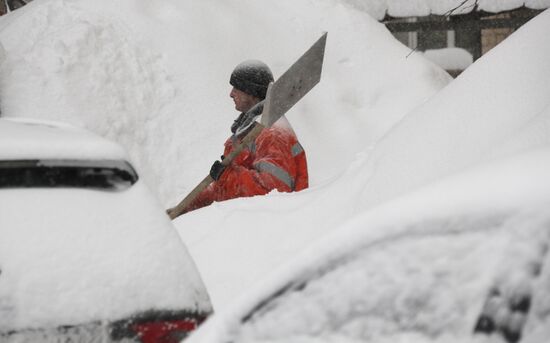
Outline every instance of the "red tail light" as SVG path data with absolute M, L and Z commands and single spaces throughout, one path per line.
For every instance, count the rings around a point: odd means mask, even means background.
M 111 324 L 111 337 L 113 341 L 118 341 L 127 339 L 133 342 L 150 343 L 178 343 L 185 338 L 201 324 L 206 318 L 208 313 L 201 314 L 184 311 L 148 311 L 132 316 L 131 318 L 120 320 Z
M 144 343 L 178 343 L 183 339 L 188 336 L 191 331 L 195 330 L 198 326 L 198 322 L 192 319 L 190 320 L 174 320 L 158 322 L 142 323 L 137 323 L 131 326 L 136 333 L 139 340 Z

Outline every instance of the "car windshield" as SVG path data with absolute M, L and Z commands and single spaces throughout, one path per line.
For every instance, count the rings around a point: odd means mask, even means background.
M 128 162 L 120 160 L 102 160 L 98 161 L 86 160 L 12 160 L 10 161 L 0 161 L 0 188 L 85 188 L 107 190 L 123 190 L 128 188 L 138 180 L 138 176 L 133 168 Z

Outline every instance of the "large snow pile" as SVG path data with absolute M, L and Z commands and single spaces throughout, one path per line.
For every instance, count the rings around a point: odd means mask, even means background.
M 337 1 L 284 0 L 275 2 L 246 0 L 226 1 L 165 1 L 158 3 L 142 0 L 107 1 L 45 0 L 34 2 L 0 19 L 0 40 L 7 53 L 0 72 L 2 116 L 56 119 L 84 126 L 123 145 L 143 178 L 166 206 L 175 204 L 202 179 L 220 153 L 236 113 L 229 95 L 229 75 L 234 66 L 244 60 L 254 58 L 263 60 L 271 66 L 277 78 L 325 31 L 329 32 L 322 81 L 287 115 L 307 152 L 310 171 L 310 184 L 320 190 L 312 194 L 273 194 L 262 199 L 247 199 L 216 205 L 180 220 L 178 224 L 196 259 L 215 302 L 224 303 L 245 286 L 258 279 L 274 265 L 328 228 L 347 218 L 353 206 L 346 202 L 334 205 L 345 193 L 332 194 L 325 191 L 367 147 L 371 146 L 410 110 L 425 101 L 435 92 L 449 82 L 450 77 L 439 68 L 410 51 L 394 39 L 386 29 L 363 12 L 351 9 Z M 224 268 L 221 261 L 228 261 L 234 268 Z M 329 220 L 321 214 L 333 212 Z M 209 242 L 208 248 L 197 242 Z
M 403 193 L 417 186 L 425 184 L 442 176 L 464 169 L 482 161 L 530 149 L 550 142 L 549 128 L 550 114 L 550 46 L 541 43 L 550 28 L 550 11 L 545 11 L 475 63 L 435 97 L 410 113 L 380 142 L 360 172 L 370 175 L 362 180 L 357 186 L 363 194 L 360 198 L 363 206 L 369 206 Z
M 191 338 L 191 342 L 410 342 L 505 342 L 500 336 L 505 328 L 510 337 L 519 332 L 530 342 L 546 342 L 550 321 L 549 270 L 550 214 L 547 209 L 550 199 L 550 184 L 547 180 L 550 169 L 550 146 L 482 165 L 458 175 L 454 175 L 368 211 L 306 250 L 295 259 L 275 271 L 257 286 L 249 289 L 235 305 L 215 315 Z M 494 331 L 474 334 L 473 330 L 482 313 L 495 322 Z M 528 311 L 518 309 L 518 299 L 529 299 L 532 305 Z
M 481 162 L 516 153 L 548 144 L 549 136 L 550 47 L 539 44 L 550 28 L 550 12 L 544 12 L 474 64 L 456 80 L 427 102 L 410 113 L 372 149 L 366 147 L 342 174 L 330 181 L 304 192 L 293 195 L 275 194 L 269 197 L 236 200 L 226 204 L 216 204 L 207 210 L 194 212 L 175 221 L 188 244 L 209 287 L 215 305 L 222 304 L 267 273 L 315 239 L 336 228 L 344 221 L 378 204 L 445 176 L 464 170 Z M 201 224 L 209 220 L 212 224 L 207 227 Z
M 484 162 L 546 145 L 550 136 L 550 47 L 543 43 L 550 26 L 550 11 L 542 14 L 475 63 L 453 83 L 427 102 L 431 95 L 449 81 L 447 74 L 397 42 L 385 29 L 366 14 L 334 0 L 282 0 L 275 2 L 248 0 L 161 1 L 131 0 L 46 0 L 34 2 L 0 19 L 0 40 L 7 52 L 0 74 L 2 116 L 60 119 L 81 125 L 123 144 L 146 181 L 166 205 L 172 204 L 189 191 L 204 176 L 212 161 L 219 155 L 234 114 L 228 83 L 230 70 L 243 59 L 258 58 L 270 64 L 277 77 L 325 30 L 329 34 L 322 82 L 287 115 L 308 152 L 312 189 L 296 194 L 277 194 L 225 202 L 185 215 L 175 221 L 179 232 L 186 241 L 218 309 L 314 240 L 335 229 L 347 219 L 425 184 Z M 394 1 L 403 11 L 420 2 Z
M 232 1 L 165 1 L 158 3 L 142 0 L 109 1 L 46 0 L 36 1 L 0 20 L 0 39 L 6 50 L 7 57 L 0 75 L 2 113 L 6 116 L 26 116 L 61 120 L 84 126 L 125 146 L 142 175 L 166 206 L 174 204 L 192 189 L 219 155 L 233 119 L 237 114 L 229 97 L 229 76 L 234 66 L 244 60 L 254 58 L 263 60 L 271 66 L 277 78 L 325 31 L 329 31 L 324 72 L 321 84 L 287 115 L 308 153 L 312 184 L 329 179 L 345 168 L 359 151 L 379 138 L 410 109 L 423 101 L 449 81 L 449 77 L 417 56 L 413 56 L 381 26 L 364 13 L 350 9 L 336 1 L 279 1 L 275 3 L 246 0 Z

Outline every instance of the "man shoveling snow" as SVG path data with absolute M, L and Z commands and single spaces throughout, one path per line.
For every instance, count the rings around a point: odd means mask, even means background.
M 181 214 L 209 205 L 215 201 L 222 201 L 240 197 L 248 197 L 266 194 L 275 189 L 281 192 L 290 192 L 303 190 L 308 187 L 308 176 L 306 155 L 293 130 L 285 117 L 281 117 L 273 126 L 263 129 L 256 139 L 247 144 L 244 148 L 229 165 L 224 166 L 221 161 L 215 161 L 210 170 L 210 176 L 214 181 L 194 198 Z M 232 152 L 235 148 L 253 128 L 255 120 L 262 114 L 264 101 L 269 86 L 274 80 L 271 70 L 265 63 L 255 60 L 241 62 L 233 71 L 230 78 L 230 83 L 233 87 L 230 94 L 235 104 L 235 108 L 241 113 L 231 126 L 232 134 L 225 143 L 225 148 L 222 160 Z M 166 212 L 172 217 L 176 216 L 173 208 Z

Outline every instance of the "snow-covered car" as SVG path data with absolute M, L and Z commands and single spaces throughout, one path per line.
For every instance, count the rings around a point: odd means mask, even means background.
M 550 336 L 550 183 L 550 148 L 543 148 L 478 167 L 453 176 L 376 208 L 353 220 L 319 243 L 305 251 L 300 258 L 278 270 L 245 296 L 211 318 L 189 338 L 191 343 L 254 342 L 436 342 L 443 343 L 466 342 L 503 342 L 544 343 Z
M 60 124 L 28 120 L 0 119 L 0 342 L 175 342 L 188 335 L 213 311 L 209 297 L 194 263 L 161 206 L 140 179 L 120 146 L 84 130 Z

